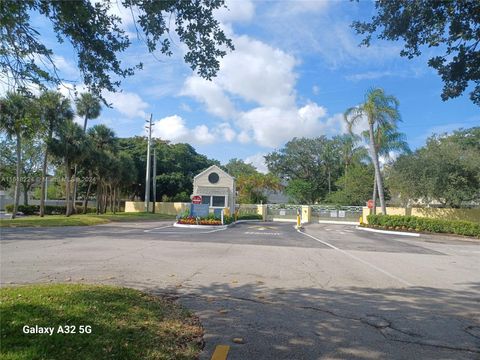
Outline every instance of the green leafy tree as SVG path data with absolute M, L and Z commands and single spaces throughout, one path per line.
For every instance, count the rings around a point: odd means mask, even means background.
M 253 175 L 258 173 L 257 169 L 252 164 L 246 163 L 242 160 L 241 159 L 233 158 L 234 159 L 230 159 L 228 163 L 224 166 L 223 165 L 224 170 L 232 176 L 234 177 L 238 177 L 241 175 Z
M 36 103 L 40 117 L 40 122 L 43 129 L 42 133 L 45 144 L 48 144 L 51 140 L 55 131 L 60 128 L 64 122 L 73 120 L 73 110 L 72 112 L 70 101 L 64 97 L 59 92 L 47 91 L 40 95 Z M 49 154 L 48 147 L 45 145 L 42 169 L 41 182 L 40 207 L 40 216 L 43 217 L 45 213 L 45 197 L 46 187 L 45 189 Z
M 65 1 L 28 0 L 30 1 L 0 1 L 0 36 L 2 40 L 0 47 L 0 67 L 2 74 L 6 74 L 6 82 L 18 88 L 34 84 L 44 87 L 46 83 L 59 84 L 62 80 L 58 75 L 53 52 L 41 39 L 31 20 L 31 16 L 39 16 L 50 22 L 60 44 L 67 41 L 76 52 L 78 68 L 85 84 L 95 95 L 100 96 L 102 90 L 115 91 L 119 87 L 121 79 L 134 74 L 135 70 L 142 67 L 142 63 L 131 66 L 124 66 L 118 56 L 132 44 L 129 38 L 122 28 L 121 19 L 109 11 L 111 7 L 118 6 L 117 2 L 105 1 L 92 2 L 87 0 Z M 172 55 L 172 47 L 171 34 L 176 33 L 180 42 L 186 45 L 185 61 L 202 77 L 209 79 L 215 76 L 219 68 L 219 58 L 225 56 L 227 49 L 234 49 L 231 40 L 227 38 L 219 23 L 214 17 L 213 11 L 225 5 L 223 0 L 176 1 L 137 0 L 123 0 L 118 1 L 131 12 L 139 37 L 146 45 L 149 52 L 153 53 L 157 51 L 167 56 Z
M 273 152 L 265 156 L 266 163 L 270 172 L 282 180 L 287 183 L 286 192 L 298 202 L 314 203 L 324 198 L 328 191 L 328 168 L 325 161 L 325 150 L 331 140 L 329 140 L 323 137 L 313 139 L 301 138 L 295 138 L 288 142 L 282 149 Z
M 393 96 L 386 95 L 383 89 L 373 88 L 366 93 L 364 102 L 358 106 L 347 109 L 344 115 L 344 117 L 350 129 L 364 117 L 368 120 L 369 142 L 370 153 L 375 170 L 375 174 L 377 181 L 379 197 L 383 215 L 386 214 L 386 208 L 383 183 L 375 138 L 375 129 L 384 126 L 390 126 L 395 127 L 400 118 L 398 107 L 399 103 L 397 99 Z
M 403 205 L 407 206 L 412 200 L 427 203 L 437 201 L 444 206 L 453 207 L 459 207 L 468 202 L 480 200 L 480 158 L 479 153 L 480 127 L 458 131 L 451 135 L 433 136 L 427 140 L 427 144 L 413 153 L 400 156 L 388 170 L 388 182 L 393 193 L 399 197 Z
M 282 189 L 280 179 L 272 174 L 264 174 L 258 172 L 239 175 L 236 179 L 236 184 L 238 195 L 237 201 L 241 204 L 253 204 L 266 203 L 267 201 L 266 191 L 277 191 Z
M 375 1 L 376 13 L 369 22 L 356 21 L 351 25 L 360 34 L 366 35 L 361 44 L 369 46 L 373 35 L 377 35 L 381 39 L 396 41 L 400 39 L 404 41 L 404 47 L 399 54 L 410 59 L 421 55 L 421 48 L 426 47 L 430 49 L 437 48 L 441 54 L 430 58 L 427 64 L 436 70 L 443 80 L 444 86 L 441 96 L 443 100 L 458 97 L 472 84 L 474 89 L 470 92 L 470 98 L 475 104 L 480 105 L 480 48 L 479 43 L 480 15 L 480 2 L 467 0 L 449 1 L 430 0 L 412 1 L 397 0 L 381 1 Z
M 4 133 L 8 139 L 15 139 L 16 145 L 15 147 L 16 159 L 15 186 L 14 191 L 14 204 L 12 218 L 15 218 L 18 207 L 20 191 L 20 180 L 22 168 L 22 141 L 29 138 L 38 128 L 38 124 L 35 120 L 35 116 L 31 112 L 33 107 L 31 99 L 19 93 L 8 92 L 4 97 L 0 98 L 0 131 Z
M 101 213 L 105 212 L 106 206 L 106 188 L 109 174 L 112 170 L 112 163 L 114 160 L 114 155 L 118 150 L 118 141 L 113 130 L 102 124 L 94 126 L 88 130 L 88 137 L 89 137 L 93 147 L 93 153 L 90 154 L 95 158 L 93 170 L 96 178 L 96 199 L 97 213 Z M 87 203 L 90 189 L 90 182 L 85 198 Z M 86 211 L 86 206 L 84 202 L 84 211 Z
M 372 165 L 367 165 L 359 163 L 356 163 L 351 166 L 348 172 L 343 174 L 337 181 L 336 184 L 338 190 L 327 196 L 326 201 L 332 203 L 340 205 L 349 205 L 364 206 L 371 195 L 371 186 L 374 176 L 374 170 Z M 348 183 L 348 187 L 344 185 Z
M 343 189 L 347 189 L 348 185 L 348 173 L 349 167 L 364 160 L 368 157 L 368 151 L 362 146 L 358 145 L 360 138 L 358 135 L 348 133 L 346 134 L 338 135 L 333 137 L 333 141 L 337 144 L 338 153 L 344 168 L 343 177 L 344 180 Z
M 70 216 L 73 211 L 72 201 L 71 180 L 74 167 L 79 163 L 80 163 L 85 153 L 84 149 L 86 145 L 85 135 L 82 130 L 82 128 L 71 120 L 70 120 L 63 123 L 58 129 L 54 137 L 48 142 L 49 152 L 57 159 L 58 165 L 64 166 L 65 176 L 65 189 L 66 211 L 66 216 Z

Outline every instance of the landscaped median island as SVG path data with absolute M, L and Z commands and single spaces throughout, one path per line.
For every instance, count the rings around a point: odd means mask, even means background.
M 188 213 L 177 216 L 177 224 L 186 225 L 196 225 L 217 226 L 228 225 L 233 223 L 237 221 L 246 220 L 262 220 L 262 215 L 250 214 L 236 217 L 232 216 L 224 215 L 223 218 L 223 225 L 222 222 L 222 218 L 211 214 L 205 217 L 197 217 L 190 215 Z
M 43 217 L 37 216 L 32 216 L 18 217 L 14 219 L 0 219 L 0 227 L 39 227 L 62 226 L 80 226 L 105 224 L 111 222 L 145 221 L 155 221 L 174 220 L 176 216 L 163 214 L 156 214 L 136 212 L 130 213 L 111 213 L 95 215 L 96 214 L 78 214 L 67 217 L 63 215 L 47 215 Z
M 196 359 L 202 348 L 203 342 L 203 330 L 197 318 L 193 316 L 185 309 L 171 300 L 146 294 L 133 289 L 105 286 L 74 284 L 57 284 L 53 285 L 36 285 L 17 287 L 0 288 L 0 320 L 1 358 L 7 360 L 32 359 L 158 359 Z
M 412 216 L 390 215 L 367 215 L 368 224 L 361 224 L 361 226 L 379 229 L 416 232 L 422 232 L 439 233 L 452 234 L 480 238 L 480 223 L 470 222 L 471 221 L 451 220 L 438 219 Z

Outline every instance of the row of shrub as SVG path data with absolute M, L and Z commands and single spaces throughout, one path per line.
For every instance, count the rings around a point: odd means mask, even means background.
M 208 216 L 204 217 L 195 217 L 190 215 L 177 217 L 177 222 L 181 224 L 198 225 L 222 225 L 221 219 L 213 214 L 209 214 Z M 225 224 L 229 224 L 233 222 L 235 219 L 231 216 L 224 215 L 223 219 L 223 223 Z
M 480 237 L 480 223 L 476 223 L 467 221 L 451 220 L 438 219 L 412 216 L 390 215 L 368 215 L 367 218 L 369 227 L 373 227 L 382 228 L 390 230 L 402 230 L 422 232 L 445 233 L 476 237 Z
M 237 220 L 262 220 L 262 215 L 256 214 L 241 214 L 243 215 L 238 215 Z
M 25 215 L 34 215 L 40 212 L 40 205 L 18 205 L 17 212 L 21 212 Z M 45 215 L 61 215 L 66 213 L 66 206 L 50 205 L 45 205 Z M 10 205 L 6 205 L 6 210 L 9 214 L 13 212 L 13 204 L 8 204 Z M 76 213 L 81 214 L 83 213 L 83 206 L 76 206 Z M 96 208 L 87 208 L 87 213 L 96 213 Z

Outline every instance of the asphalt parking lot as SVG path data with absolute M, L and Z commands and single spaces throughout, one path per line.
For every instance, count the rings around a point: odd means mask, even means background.
M 210 359 L 216 345 L 230 345 L 229 359 L 480 359 L 480 242 L 457 240 L 440 236 L 414 238 L 364 232 L 348 225 L 314 224 L 306 226 L 304 233 L 296 231 L 291 223 L 244 223 L 225 230 L 195 230 L 174 228 L 168 223 L 122 223 L 90 227 L 1 229 L 1 285 L 47 282 L 82 282 L 124 285 L 174 297 L 190 308 L 200 317 L 205 328 L 206 346 L 201 358 Z M 241 338 L 243 343 L 233 343 L 232 338 Z

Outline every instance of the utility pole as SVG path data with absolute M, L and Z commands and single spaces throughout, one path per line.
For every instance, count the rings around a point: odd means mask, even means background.
M 152 212 L 155 213 L 156 199 L 156 177 L 157 173 L 156 168 L 156 150 L 154 146 L 153 153 L 153 205 Z
M 148 135 L 147 156 L 146 172 L 145 201 L 145 212 L 149 211 L 150 189 L 150 167 L 151 161 L 150 157 L 151 135 L 152 119 L 152 115 L 151 113 L 150 118 L 147 122 L 148 122 Z

